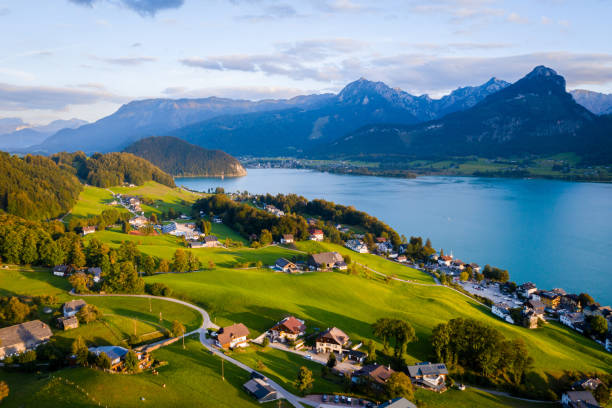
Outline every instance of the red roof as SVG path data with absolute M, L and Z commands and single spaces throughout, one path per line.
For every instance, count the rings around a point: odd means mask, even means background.
M 273 327 L 274 330 L 288 332 L 294 334 L 300 334 L 306 330 L 306 326 L 298 319 L 293 316 L 289 316 L 281 321 L 277 325 Z
M 311 229 L 311 234 L 314 235 L 323 235 L 323 231 L 319 229 L 313 229 L 312 231 Z

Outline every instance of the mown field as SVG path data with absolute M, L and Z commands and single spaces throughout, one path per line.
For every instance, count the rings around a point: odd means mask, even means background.
M 0 380 L 6 381 L 10 389 L 9 397 L 2 401 L 2 407 L 91 407 L 95 406 L 132 407 L 150 406 L 167 407 L 257 407 L 262 406 L 240 389 L 242 384 L 248 380 L 248 373 L 230 364 L 224 364 L 225 381 L 221 377 L 221 360 L 207 351 L 194 336 L 185 340 L 185 350 L 179 342 L 154 352 L 153 358 L 169 363 L 158 370 L 160 375 L 154 375 L 148 372 L 133 375 L 107 374 L 97 370 L 85 368 L 66 369 L 47 374 L 9 372 L 0 369 Z M 275 403 L 262 405 L 266 407 L 276 407 Z

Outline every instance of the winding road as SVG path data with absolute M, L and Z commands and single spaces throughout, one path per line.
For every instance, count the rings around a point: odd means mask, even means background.
M 73 296 L 86 297 L 130 297 L 159 299 L 183 305 L 199 312 L 202 317 L 202 325 L 197 329 L 185 334 L 187 336 L 199 334 L 199 339 L 203 346 L 213 354 L 225 360 L 250 373 L 254 372 L 263 375 L 255 370 L 237 360 L 230 357 L 219 351 L 213 344 L 212 340 L 207 338 L 207 329 L 218 329 L 219 327 L 210 320 L 210 316 L 203 308 L 178 299 L 167 297 L 148 295 L 126 294 L 77 294 L 72 291 L 68 293 Z M 268 378 L 268 383 L 284 398 L 296 408 L 303 408 L 302 403 L 313 405 L 313 402 L 295 395 L 284 389 L 281 385 Z

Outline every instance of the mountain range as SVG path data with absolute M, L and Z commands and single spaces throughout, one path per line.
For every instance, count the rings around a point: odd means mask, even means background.
M 385 157 L 436 158 L 455 156 L 478 156 L 483 157 L 537 155 L 547 155 L 566 152 L 574 152 L 594 162 L 609 163 L 612 158 L 612 130 L 610 118 L 597 116 L 575 101 L 571 94 L 565 92 L 565 79 L 550 68 L 539 66 L 523 78 L 499 91 L 488 96 L 471 108 L 446 115 L 440 119 L 413 125 L 368 125 L 310 153 L 313 157 L 344 158 Z
M 540 66 L 514 84 L 494 78 L 479 86 L 459 88 L 437 100 L 425 95 L 416 96 L 379 82 L 373 82 L 362 78 L 347 85 L 338 93 L 300 96 L 291 99 L 252 101 L 212 97 L 199 99 L 154 99 L 130 102 L 110 116 L 74 129 L 64 129 L 28 150 L 49 153 L 65 150 L 71 151 L 80 150 L 90 153 L 122 150 L 136 141 L 149 136 L 174 136 L 196 145 L 210 149 L 219 149 L 234 155 L 265 156 L 349 157 L 366 154 L 413 156 L 434 155 L 485 155 L 538 154 L 568 149 L 574 152 L 586 152 L 592 147 L 591 139 L 609 145 L 608 120 L 603 119 L 609 110 L 609 95 L 579 90 L 571 94 L 565 91 L 565 80 L 552 69 Z
M 88 122 L 75 118 L 67 120 L 55 120 L 46 125 L 36 126 L 29 125 L 19 118 L 5 118 L 0 120 L 0 150 L 7 150 L 24 148 L 41 143 L 54 134 L 62 129 L 69 128 L 73 129 L 82 126 Z

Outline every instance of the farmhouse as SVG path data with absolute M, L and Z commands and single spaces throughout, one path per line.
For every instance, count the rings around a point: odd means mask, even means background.
M 148 224 L 149 220 L 146 217 L 142 216 L 135 216 L 129 220 L 129 224 L 133 227 L 138 228 Z
M 187 239 L 196 239 L 200 236 L 199 232 L 195 231 L 195 225 L 190 223 L 183 224 L 183 223 L 172 222 L 163 226 L 162 227 L 162 233 L 177 236 L 183 236 Z
M 389 367 L 382 365 L 374 364 L 364 366 L 360 369 L 354 372 L 353 372 L 351 380 L 355 383 L 368 384 L 379 387 L 383 386 L 395 371 Z
M 364 242 L 358 239 L 352 239 L 347 241 L 345 246 L 350 249 L 356 252 L 361 253 L 367 253 L 369 252 L 367 247 Z
M 316 241 L 323 241 L 324 239 L 324 234 L 322 230 L 318 229 L 311 229 L 310 232 L 309 240 Z
M 78 328 L 79 324 L 78 319 L 75 315 L 70 317 L 60 317 L 57 319 L 58 323 L 58 327 L 64 330 L 66 330 Z
M 514 321 L 510 315 L 509 309 L 511 307 L 504 303 L 496 303 L 492 306 L 491 310 L 493 314 L 499 317 L 509 323 L 514 324 Z
M 205 235 L 203 242 L 203 246 L 209 248 L 215 247 L 219 247 L 220 243 L 217 237 L 213 235 L 207 235 L 206 237 Z
M 100 282 L 102 273 L 102 271 L 100 267 L 91 267 L 87 269 L 87 274 L 92 275 L 94 283 L 95 282 L 96 283 Z
M 78 300 L 74 300 L 64 303 L 63 307 L 63 311 L 64 317 L 68 317 L 75 316 L 81 308 L 85 306 L 86 302 L 84 300 L 80 299 Z
M 243 388 L 260 403 L 270 402 L 279 398 L 277 393 L 263 377 L 256 375 L 252 375 L 252 379 L 243 385 Z
M 398 398 L 393 399 L 386 402 L 382 404 L 378 405 L 378 408 L 418 408 L 415 404 L 408 400 L 402 397 L 398 397 Z
M 306 330 L 306 326 L 303 320 L 298 319 L 294 316 L 290 316 L 285 318 L 279 322 L 270 330 L 271 336 L 273 341 L 275 340 L 286 341 L 284 340 L 295 341 L 299 337 L 304 335 Z
M 337 267 L 338 268 L 345 266 L 344 259 L 338 252 L 326 252 L 324 253 L 314 254 L 309 257 L 309 264 L 317 269 L 323 270 Z
M 410 378 L 413 384 L 422 386 L 426 388 L 441 392 L 446 390 L 445 383 L 446 376 L 449 374 L 445 364 L 441 363 L 434 363 L 424 362 L 407 367 Z
M 294 273 L 298 271 L 297 265 L 294 263 L 284 258 L 279 258 L 276 262 L 274 267 L 278 270 L 289 273 Z
M 203 248 L 204 246 L 204 242 L 196 240 L 191 240 L 187 242 L 187 243 L 190 248 Z
M 342 349 L 348 344 L 349 340 L 349 336 L 339 329 L 335 327 L 332 327 L 321 333 L 317 338 L 315 344 L 315 348 L 317 353 L 332 353 L 330 352 L 342 353 Z
M 596 400 L 593 396 L 591 392 L 587 391 L 568 391 L 563 394 L 561 401 L 564 407 L 575 408 L 596 408 L 600 406 Z
M 69 265 L 58 265 L 53 268 L 53 273 L 55 276 L 59 276 L 62 277 L 67 275 L 70 273 L 71 269 Z
M 217 332 L 217 340 L 216 345 L 225 349 L 230 349 L 238 347 L 244 347 L 248 346 L 248 341 L 247 336 L 249 335 L 249 331 L 245 325 L 241 323 L 236 324 L 222 328 Z
M 294 243 L 294 236 L 291 234 L 284 234 L 280 240 L 281 244 L 289 244 Z
M 45 342 L 52 337 L 53 333 L 48 325 L 39 320 L 34 320 L 0 329 L 0 359 L 10 356 L 20 354 L 26 351 L 34 349 Z
M 97 232 L 96 231 L 96 227 L 94 226 L 85 226 L 82 228 L 83 234 L 83 236 Z

